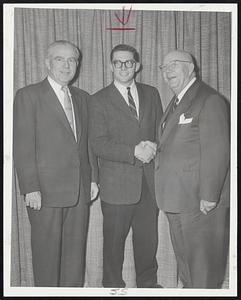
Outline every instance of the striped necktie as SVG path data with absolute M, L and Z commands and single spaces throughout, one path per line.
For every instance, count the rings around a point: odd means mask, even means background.
M 62 86 L 61 90 L 62 89 L 64 93 L 64 109 L 65 113 L 70 125 L 73 132 L 74 132 L 74 127 L 73 112 L 72 108 L 71 101 L 68 90 L 68 87 L 66 86 Z
M 172 106 L 172 112 L 174 112 L 178 105 L 179 100 L 177 96 L 175 94 L 174 99 Z
M 173 101 L 167 116 L 165 120 L 162 124 L 162 129 L 164 129 L 170 117 L 177 107 L 178 105 L 179 100 L 177 96 L 176 95 L 174 96 L 173 97 L 171 101 Z
M 128 94 L 127 92 L 128 97 L 129 107 L 131 112 L 134 117 L 138 120 L 138 116 L 136 106 L 133 98 L 130 91 L 130 87 L 127 87 Z

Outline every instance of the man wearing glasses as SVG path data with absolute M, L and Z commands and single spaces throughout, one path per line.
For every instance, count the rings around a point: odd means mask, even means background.
M 104 237 L 103 256 L 103 287 L 125 287 L 125 283 L 122 277 L 122 272 L 124 257 L 125 241 L 131 226 L 133 234 L 133 244 L 137 287 L 150 288 L 162 287 L 157 282 L 157 263 L 156 259 L 157 241 L 157 226 L 158 210 L 155 202 L 154 187 L 154 167 L 153 158 L 156 152 L 156 146 L 155 142 L 158 124 L 162 115 L 162 104 L 157 89 L 148 85 L 135 82 L 134 78 L 140 67 L 138 52 L 132 46 L 121 44 L 112 49 L 110 57 L 111 62 L 110 67 L 115 80 L 108 86 L 92 96 L 90 108 L 90 138 L 94 152 L 99 158 L 100 195 L 103 218 L 103 233 Z
M 165 212 L 169 222 L 172 242 L 178 266 L 179 276 L 185 288 L 220 288 L 224 279 L 228 244 L 229 169 L 229 113 L 228 106 L 224 98 L 215 90 L 197 78 L 193 60 L 189 53 L 181 51 L 173 51 L 165 56 L 161 69 L 165 81 L 173 92 L 174 96 L 167 108 L 160 122 L 158 147 L 156 159 L 155 174 L 156 197 L 159 208 Z

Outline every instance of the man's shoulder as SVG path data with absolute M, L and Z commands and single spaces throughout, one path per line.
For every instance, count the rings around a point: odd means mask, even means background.
M 45 79 L 43 80 L 42 80 L 38 82 L 30 84 L 18 89 L 18 92 L 26 92 L 35 91 L 42 88 L 43 85 L 46 79 Z
M 107 85 L 108 86 L 102 88 L 95 92 L 92 96 L 101 95 L 107 93 L 112 90 L 115 89 L 115 86 L 113 82 L 111 84 Z
M 95 100 L 102 101 L 108 101 L 109 96 L 111 96 L 115 89 L 116 89 L 113 83 L 112 83 L 107 86 L 99 90 L 93 94 L 92 93 L 91 98 L 94 102 Z
M 70 88 L 73 93 L 74 91 L 74 93 L 79 95 L 82 96 L 89 97 L 89 93 L 86 91 L 77 87 L 73 86 L 70 87 L 72 88 Z
M 23 96 L 28 95 L 32 98 L 34 98 L 40 94 L 40 96 L 43 92 L 45 88 L 43 87 L 47 84 L 46 81 L 47 81 L 46 79 L 42 80 L 42 81 L 30 84 L 18 89 L 16 93 L 16 99 L 19 95 L 20 97 Z
M 203 95 L 203 97 L 201 97 L 204 101 L 210 100 L 214 98 L 218 98 L 221 102 L 222 101 L 226 102 L 227 100 L 221 93 L 214 88 L 212 87 L 208 84 L 203 81 L 199 80 L 197 82 L 199 85 L 198 94 L 201 96 Z
M 154 92 L 152 91 L 157 91 L 157 88 L 151 85 L 144 83 L 136 82 L 137 89 L 139 87 L 147 91 Z

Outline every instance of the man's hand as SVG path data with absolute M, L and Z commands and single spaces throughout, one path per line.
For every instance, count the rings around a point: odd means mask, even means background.
M 91 182 L 91 200 L 94 200 L 97 196 L 99 191 L 99 187 L 98 186 L 95 182 Z
M 204 200 L 201 200 L 200 203 L 200 211 L 204 213 L 206 216 L 208 212 L 215 208 L 217 204 L 216 202 L 212 202 Z
M 141 142 L 135 146 L 135 154 L 134 152 L 135 157 L 142 161 L 144 163 L 149 163 L 154 157 L 156 153 L 156 144 L 149 141 L 143 141 Z
M 149 147 L 153 149 L 154 152 L 155 150 L 155 154 L 157 149 L 157 144 L 149 141 L 143 141 L 141 142 L 144 147 Z
M 29 207 L 34 209 L 35 210 L 40 210 L 41 208 L 41 193 L 38 191 L 34 192 L 32 192 L 25 195 L 25 200 L 26 206 L 30 206 Z

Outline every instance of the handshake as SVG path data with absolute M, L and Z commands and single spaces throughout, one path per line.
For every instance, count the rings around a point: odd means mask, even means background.
M 155 143 L 148 141 L 141 141 L 137 146 L 136 144 L 135 149 L 134 156 L 138 159 L 144 163 L 148 163 L 154 158 L 156 154 L 157 146 Z

